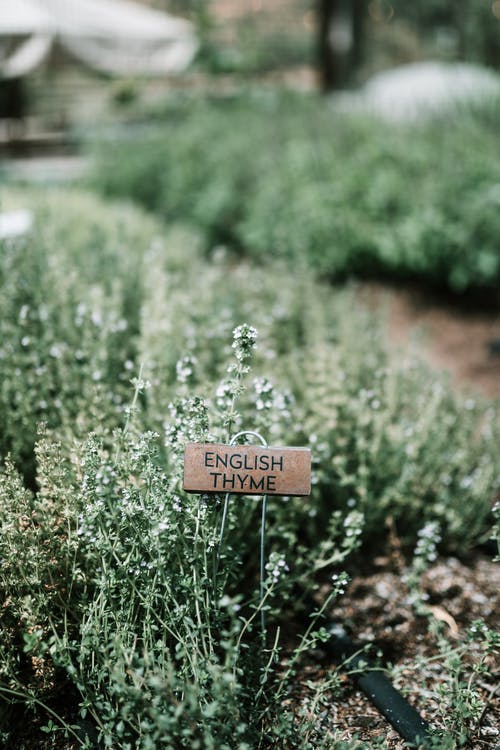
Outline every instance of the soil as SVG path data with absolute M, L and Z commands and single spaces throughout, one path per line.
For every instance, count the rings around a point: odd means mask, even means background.
M 382 312 L 385 318 L 388 337 L 394 347 L 411 347 L 434 368 L 449 372 L 453 387 L 472 391 L 487 398 L 500 399 L 500 309 L 492 307 L 481 310 L 465 301 L 449 299 L 445 300 L 440 296 L 413 286 L 401 287 L 378 283 L 364 283 L 359 285 L 359 295 L 365 303 Z
M 463 681 L 471 680 L 471 685 L 484 704 L 477 718 L 462 722 L 469 725 L 469 741 L 462 746 L 472 750 L 500 750 L 500 707 L 497 696 L 499 665 L 489 660 L 490 674 L 474 675 L 472 665 L 480 659 L 480 648 L 476 643 L 466 645 L 466 630 L 476 621 L 481 619 L 492 629 L 500 628 L 498 611 L 500 584 L 500 566 L 479 552 L 464 561 L 451 557 L 438 559 L 423 576 L 423 593 L 431 618 L 414 612 L 404 578 L 407 569 L 397 548 L 374 560 L 369 568 L 355 574 L 347 591 L 328 615 L 331 622 L 340 623 L 360 648 L 370 646 L 366 656 L 372 664 L 385 668 L 393 684 L 434 730 L 449 729 L 453 703 L 451 686 L 453 681 L 436 637 L 430 632 L 429 622 L 433 619 L 440 624 L 450 648 L 462 649 Z M 370 748 L 377 741 L 390 750 L 403 750 L 407 745 L 357 686 L 355 678 L 341 675 L 341 694 L 331 695 L 322 707 L 318 735 L 339 741 L 357 738 Z M 309 661 L 304 664 L 298 678 L 297 693 L 290 702 L 297 711 L 307 712 L 318 688 L 336 665 L 320 647 Z

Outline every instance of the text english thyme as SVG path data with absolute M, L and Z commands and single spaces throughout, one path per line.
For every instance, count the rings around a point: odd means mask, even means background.
M 251 456 L 247 453 L 228 453 L 222 454 L 211 451 L 206 451 L 204 459 L 205 467 L 216 470 L 208 472 L 213 481 L 212 490 L 217 491 L 232 492 L 236 490 L 262 492 L 276 492 L 277 472 L 284 472 L 284 457 L 265 454 Z M 256 477 L 255 472 L 260 472 Z
M 309 450 L 304 448 L 278 447 L 265 447 L 252 445 L 238 446 L 215 444 L 190 443 L 185 446 L 184 467 L 184 489 L 188 492 L 221 492 L 241 494 L 269 494 L 306 496 L 310 494 L 311 457 Z

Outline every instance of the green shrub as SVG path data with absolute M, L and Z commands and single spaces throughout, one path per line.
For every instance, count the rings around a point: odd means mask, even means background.
M 197 238 L 186 230 L 173 229 L 162 239 L 158 226 L 128 208 L 101 212 L 97 201 L 88 196 L 65 196 L 58 192 L 42 198 L 38 227 L 29 240 L 4 245 L 1 259 L 2 355 L 0 359 L 1 376 L 2 454 L 9 454 L 34 488 L 34 447 L 37 425 L 42 422 L 65 447 L 91 433 L 108 433 L 121 424 L 132 378 L 140 370 L 154 388 L 141 397 L 142 428 L 163 432 L 175 399 L 196 392 L 205 399 L 217 388 L 221 405 L 226 399 L 224 370 L 233 328 L 248 320 L 260 331 L 255 381 L 228 431 L 251 427 L 264 431 L 272 442 L 311 445 L 315 456 L 315 510 L 322 522 L 330 517 L 332 506 L 344 508 L 353 503 L 366 517 L 366 534 L 376 533 L 388 513 L 411 538 L 423 520 L 438 519 L 447 528 L 447 543 L 453 546 L 480 535 L 499 471 L 493 446 L 496 427 L 495 414 L 478 400 L 452 394 L 446 382 L 419 364 L 400 364 L 385 348 L 380 327 L 355 305 L 351 292 L 335 292 L 314 282 L 306 272 L 296 276 L 280 265 L 260 269 L 248 264 L 235 264 L 220 251 L 210 264 L 200 258 Z M 93 217 L 88 224 L 77 216 L 79 205 Z
M 285 268 L 263 269 L 217 261 L 202 274 L 185 269 L 173 276 L 161 271 L 161 258 L 150 261 L 151 281 L 145 283 L 150 291 L 144 310 L 141 356 L 146 376 L 154 383 L 155 395 L 152 411 L 154 429 L 161 431 L 172 395 L 172 387 L 156 375 L 159 361 L 167 362 L 167 349 L 172 356 L 170 368 L 174 378 L 174 362 L 189 352 L 191 373 L 181 388 L 208 396 L 207 384 L 220 382 L 224 355 L 234 325 L 250 319 L 261 333 L 256 367 L 260 376 L 243 402 L 245 409 L 234 418 L 233 431 L 253 427 L 265 433 L 276 444 L 310 445 L 315 459 L 314 506 L 309 510 L 301 500 L 290 500 L 303 534 L 309 527 L 311 540 L 328 524 L 333 507 L 346 510 L 352 506 L 365 515 L 365 535 L 377 535 L 388 514 L 394 516 L 401 534 L 411 539 L 423 520 L 438 519 L 446 529 L 447 545 L 462 544 L 480 534 L 498 481 L 498 462 L 494 446 L 498 427 L 495 409 L 472 397 L 453 394 L 446 379 L 416 361 L 400 363 L 387 350 L 379 324 L 358 308 L 350 291 L 336 293 L 304 276 L 288 275 Z M 183 321 L 178 329 L 165 321 Z
M 139 379 L 135 382 L 136 396 L 123 425 L 109 443 L 93 436 L 74 450 L 71 462 L 65 460 L 58 446 L 42 436 L 37 447 L 37 495 L 25 491 L 13 465 L 7 460 L 0 485 L 1 552 L 0 591 L 4 603 L 0 615 L 2 635 L 0 679 L 0 694 L 14 702 L 24 697 L 25 705 L 53 712 L 54 699 L 77 694 L 81 717 L 91 716 L 105 747 L 142 748 L 159 747 L 254 748 L 265 733 L 269 742 L 286 729 L 284 720 L 273 721 L 278 704 L 275 697 L 294 676 L 293 659 L 285 672 L 277 664 L 279 628 L 273 625 L 274 648 L 263 652 L 256 617 L 265 603 L 274 619 L 284 593 L 306 572 L 310 562 L 305 552 L 298 554 L 286 586 L 279 581 L 286 569 L 282 552 L 270 551 L 264 601 L 260 601 L 245 571 L 255 540 L 250 533 L 257 504 L 234 504 L 228 518 L 228 531 L 220 573 L 215 580 L 213 564 L 218 542 L 218 499 L 185 495 L 181 489 L 182 453 L 184 439 L 209 440 L 207 407 L 201 400 L 183 401 L 182 423 L 172 420 L 166 438 L 169 454 L 166 466 L 158 452 L 158 434 L 137 430 L 138 396 L 149 384 Z M 237 342 L 237 360 L 226 382 L 228 393 L 238 394 L 251 346 L 244 350 L 242 337 Z M 225 428 L 232 422 L 234 400 L 215 407 Z M 321 635 L 308 628 L 301 648 L 312 648 Z M 324 606 L 343 589 L 345 577 L 339 575 Z M 1 727 L 5 740 L 12 738 L 7 726 Z
M 154 223 L 129 207 L 106 209 L 93 197 L 82 194 L 73 195 L 55 191 L 44 195 L 27 193 L 11 194 L 5 207 L 36 206 L 36 228 L 30 237 L 2 243 L 0 255 L 0 418 L 3 427 L 0 436 L 0 454 L 10 453 L 32 486 L 34 473 L 33 450 L 38 422 L 44 422 L 50 429 L 58 427 L 69 441 L 75 436 L 82 436 L 104 424 L 108 428 L 119 423 L 124 397 L 128 399 L 130 372 L 135 366 L 140 303 L 142 298 L 141 275 L 142 257 L 158 231 Z
M 338 279 L 351 275 L 385 274 L 392 277 L 418 279 L 459 292 L 474 288 L 494 289 L 500 277 L 498 190 L 499 157 L 496 142 L 499 107 L 486 106 L 484 111 L 456 111 L 447 119 L 439 119 L 423 125 L 393 126 L 376 121 L 341 115 L 324 102 L 296 95 L 278 95 L 264 91 L 217 101 L 179 99 L 155 115 L 162 124 L 140 143 L 105 143 L 98 156 L 95 183 L 106 195 L 131 197 L 166 218 L 192 221 L 203 231 L 208 248 L 222 242 L 260 259 L 279 256 L 294 264 L 308 265 L 321 276 Z

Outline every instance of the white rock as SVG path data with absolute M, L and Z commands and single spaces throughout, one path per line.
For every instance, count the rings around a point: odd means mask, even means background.
M 395 122 L 413 121 L 442 112 L 456 105 L 500 99 L 500 76 L 494 72 L 478 65 L 464 63 L 422 62 L 402 66 L 374 75 L 358 92 L 343 92 L 333 96 L 334 105 L 344 111 L 365 111 Z

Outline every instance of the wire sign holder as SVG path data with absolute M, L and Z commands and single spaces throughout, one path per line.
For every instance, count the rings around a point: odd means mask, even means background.
M 257 495 L 262 496 L 260 539 L 260 562 L 259 593 L 261 605 L 261 627 L 264 640 L 266 629 L 265 611 L 262 605 L 265 595 L 265 531 L 268 495 L 305 496 L 310 495 L 311 477 L 311 455 L 309 449 L 293 447 L 269 447 L 263 437 L 255 431 L 247 430 L 235 434 L 229 444 L 193 443 L 186 444 L 184 455 L 184 491 L 191 493 L 206 493 L 225 494 L 219 541 L 214 567 L 214 588 L 219 567 L 230 499 L 232 495 Z M 239 445 L 238 440 L 244 436 L 255 438 L 261 445 Z

